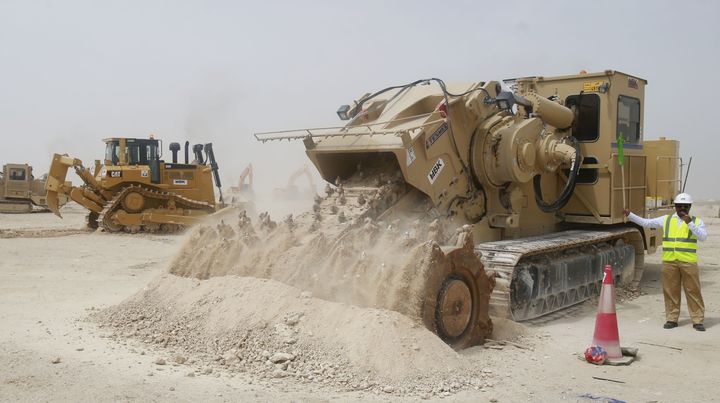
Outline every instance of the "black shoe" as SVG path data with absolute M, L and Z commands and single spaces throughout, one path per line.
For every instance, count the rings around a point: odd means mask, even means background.
M 703 324 L 701 323 L 699 324 L 693 324 L 693 328 L 698 331 L 704 331 L 706 330 Z
M 663 326 L 664 329 L 671 329 L 679 326 L 677 322 L 667 321 Z

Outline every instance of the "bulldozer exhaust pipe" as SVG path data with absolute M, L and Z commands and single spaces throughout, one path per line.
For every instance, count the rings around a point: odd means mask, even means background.
M 184 153 L 184 162 L 186 165 L 189 164 L 189 141 L 187 141 L 185 142 Z
M 173 165 L 177 163 L 178 152 L 181 148 L 180 144 L 176 142 L 172 142 L 174 143 L 170 143 L 169 148 L 172 153 L 172 159 Z

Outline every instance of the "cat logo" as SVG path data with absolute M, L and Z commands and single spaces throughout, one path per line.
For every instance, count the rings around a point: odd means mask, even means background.
M 433 184 L 443 169 L 445 164 L 443 160 L 442 159 L 438 159 L 438 160 L 434 165 L 427 176 L 428 178 L 430 183 Z
M 121 178 L 122 176 L 122 171 L 116 170 L 108 170 L 107 172 L 107 176 L 111 178 Z

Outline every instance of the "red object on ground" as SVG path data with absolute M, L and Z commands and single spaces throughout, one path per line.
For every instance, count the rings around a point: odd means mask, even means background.
M 607 358 L 622 358 L 622 354 L 620 346 L 618 327 L 615 305 L 615 294 L 612 270 L 611 265 L 605 265 L 603 281 L 598 306 L 598 310 L 596 318 L 595 330 L 592 345 L 600 346 L 604 348 L 607 353 Z
M 601 365 L 605 362 L 607 355 L 606 351 L 602 347 L 598 346 L 592 346 L 585 349 L 584 356 L 587 362 L 592 363 L 597 365 Z

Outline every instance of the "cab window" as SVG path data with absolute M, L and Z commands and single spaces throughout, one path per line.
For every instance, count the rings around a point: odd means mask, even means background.
M 10 176 L 9 180 L 25 180 L 26 178 L 26 174 L 24 169 L 10 169 L 9 176 Z
M 575 117 L 572 128 L 572 135 L 581 142 L 590 142 L 597 141 L 599 137 L 600 105 L 600 97 L 596 94 L 580 94 L 568 96 L 565 101 L 566 106 L 574 111 Z
M 631 143 L 640 143 L 640 103 L 639 99 L 629 97 L 620 95 L 618 99 L 617 124 L 617 135 L 622 134 L 626 142 Z
M 119 157 L 118 150 L 119 152 L 118 142 L 114 141 L 111 141 L 106 143 L 105 161 L 109 161 L 110 165 L 117 165 L 119 162 Z

